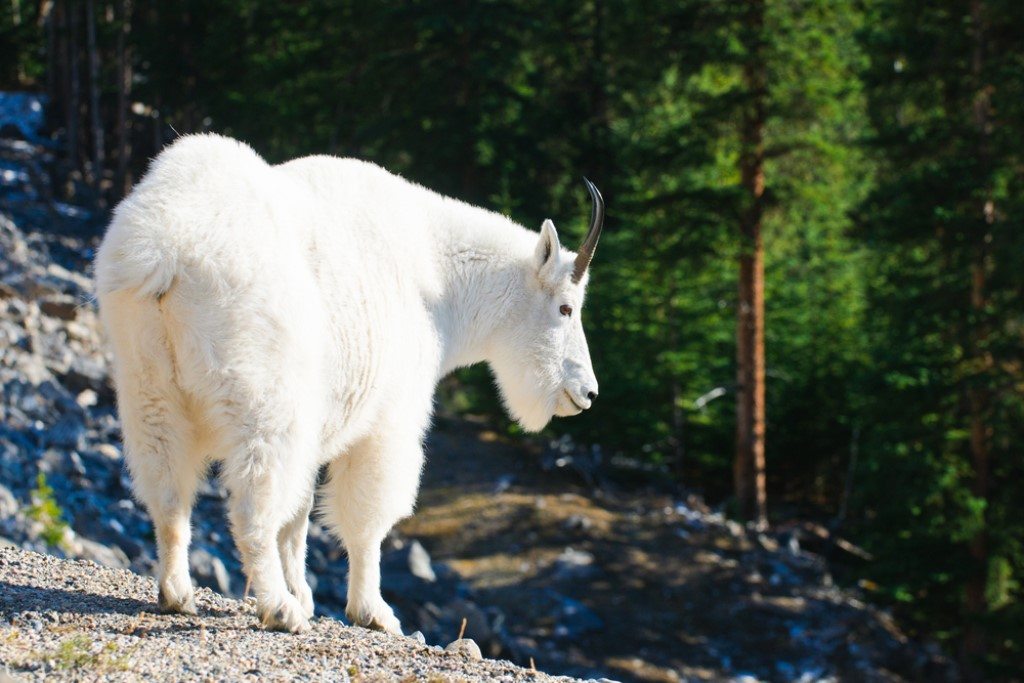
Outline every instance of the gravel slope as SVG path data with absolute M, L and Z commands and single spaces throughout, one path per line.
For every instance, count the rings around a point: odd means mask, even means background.
M 162 615 L 155 612 L 155 582 L 125 570 L 108 569 L 87 561 L 64 560 L 4 546 L 0 550 L 0 680 L 7 672 L 17 680 L 121 680 L 176 681 L 180 680 L 481 681 L 572 681 L 577 679 L 551 677 L 496 660 L 474 661 L 467 655 L 444 652 L 413 640 L 349 627 L 331 618 L 317 618 L 310 632 L 300 635 L 267 632 L 257 627 L 253 603 L 224 598 L 205 588 L 196 593 L 201 616 Z

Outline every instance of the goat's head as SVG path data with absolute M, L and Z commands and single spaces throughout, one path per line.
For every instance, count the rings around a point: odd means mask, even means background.
M 537 431 L 543 428 L 553 416 L 572 416 L 590 408 L 598 393 L 598 383 L 593 370 L 582 322 L 582 307 L 589 276 L 588 269 L 599 239 L 604 219 L 604 203 L 599 191 L 589 180 L 584 179 L 592 201 L 592 210 L 589 230 L 577 254 L 562 249 L 554 224 L 549 219 L 543 223 L 534 253 L 524 266 L 523 280 L 526 285 L 516 304 L 516 308 L 503 324 L 502 344 L 492 363 L 504 403 L 510 414 L 527 430 Z

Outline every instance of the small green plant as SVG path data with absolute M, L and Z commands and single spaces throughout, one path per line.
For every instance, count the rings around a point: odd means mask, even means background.
M 106 642 L 96 653 L 92 651 L 92 640 L 87 634 L 77 634 L 61 642 L 55 651 L 45 658 L 52 660 L 54 668 L 61 670 L 67 670 L 85 668 L 97 671 L 108 671 L 125 670 L 127 666 L 127 657 L 116 656 L 117 646 L 115 642 Z
M 36 486 L 30 493 L 32 502 L 25 511 L 28 517 L 40 523 L 43 528 L 41 535 L 48 545 L 60 548 L 64 543 L 68 525 L 64 518 L 64 513 L 54 496 L 54 489 L 48 484 L 44 473 L 40 472 L 37 476 Z
M 61 642 L 52 656 L 55 668 L 64 670 L 78 668 L 91 664 L 96 657 L 90 651 L 91 640 L 83 635 L 76 635 Z

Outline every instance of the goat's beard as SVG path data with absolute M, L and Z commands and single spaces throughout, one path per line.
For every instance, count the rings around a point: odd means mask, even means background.
M 531 373 L 518 374 L 512 373 L 507 375 L 495 368 L 498 388 L 506 412 L 527 432 L 539 432 L 550 422 L 558 407 L 559 388 L 552 389 L 537 381 L 535 377 L 530 377 Z
M 548 426 L 555 414 L 553 404 L 554 400 L 537 399 L 525 411 L 523 405 L 514 405 L 502 391 L 502 399 L 505 404 L 505 409 L 515 422 L 527 432 L 538 432 Z
M 555 414 L 553 403 L 555 400 L 546 400 L 542 399 L 534 402 L 533 406 L 530 410 L 522 411 L 514 410 L 506 400 L 506 408 L 509 413 L 524 430 L 530 432 L 538 432 L 545 428 Z

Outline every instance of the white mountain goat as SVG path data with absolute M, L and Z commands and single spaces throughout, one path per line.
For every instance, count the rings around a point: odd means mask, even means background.
M 346 614 L 354 624 L 401 633 L 399 622 L 380 595 L 380 544 L 392 526 L 413 511 L 423 460 L 422 445 L 438 380 L 456 368 L 486 360 L 491 365 L 507 410 L 527 430 L 540 430 L 554 416 L 572 416 L 590 407 L 598 390 L 579 313 L 605 213 L 599 192 L 586 180 L 593 204 L 590 229 L 578 255 L 563 249 L 550 219 L 534 234 L 502 216 L 431 192 L 367 162 L 316 155 L 272 167 L 243 143 L 216 135 L 182 137 L 157 157 L 147 175 L 118 207 L 96 258 L 98 298 L 115 357 L 114 372 L 127 459 L 136 492 L 154 519 L 159 554 L 158 603 L 165 611 L 196 612 L 188 566 L 191 509 L 196 489 L 211 459 L 221 461 L 233 533 L 265 627 L 301 632 L 314 611 L 311 591 L 305 580 L 306 531 L 319 467 L 329 464 L 329 478 L 322 491 L 324 518 L 344 544 L 351 560 Z

